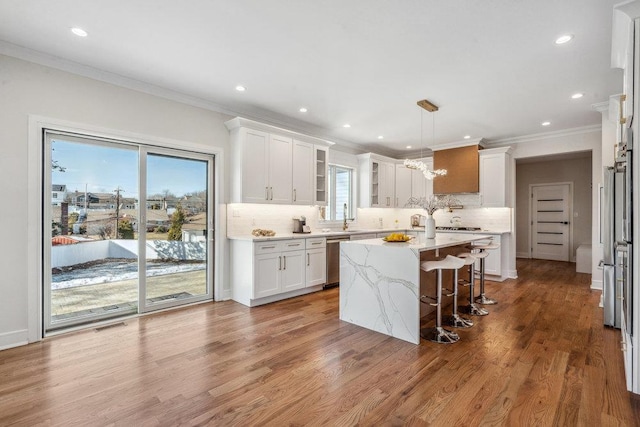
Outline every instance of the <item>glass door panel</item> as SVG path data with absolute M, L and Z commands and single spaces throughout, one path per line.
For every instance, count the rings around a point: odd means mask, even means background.
M 44 315 L 46 331 L 137 312 L 138 308 L 138 256 L 135 230 L 137 226 L 138 165 L 139 161 L 137 147 L 47 132 L 45 140 L 45 194 L 44 207 L 45 250 L 44 289 Z
M 209 202 L 211 198 L 209 194 L 212 163 L 211 157 L 201 156 L 185 153 L 185 157 L 177 156 L 172 152 L 168 154 L 154 152 L 146 154 L 146 200 L 144 236 L 144 248 L 146 255 L 144 262 L 144 291 L 145 299 L 142 303 L 142 312 L 204 299 L 211 299 L 212 294 L 210 265 L 211 245 L 209 235 L 213 222 Z

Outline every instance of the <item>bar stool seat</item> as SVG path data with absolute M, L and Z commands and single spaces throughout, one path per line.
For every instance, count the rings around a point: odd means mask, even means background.
M 474 265 L 477 259 L 485 258 L 488 254 L 487 252 L 475 253 L 466 252 L 457 255 L 457 257 L 465 260 L 465 266 L 469 266 L 469 283 L 465 283 L 464 285 L 469 287 L 469 305 L 462 307 L 462 311 L 468 314 L 476 316 L 484 316 L 490 313 L 485 309 L 477 306 L 474 301 L 475 293 L 474 289 L 475 283 L 475 267 Z
M 462 317 L 458 314 L 458 292 L 459 286 L 458 273 L 459 269 L 454 271 L 453 288 L 452 293 L 446 296 L 453 296 L 452 312 L 451 316 L 449 316 L 446 322 L 448 325 L 457 328 L 469 328 L 473 326 L 473 321 L 470 319 Z M 465 256 L 458 255 L 455 257 L 462 259 L 464 263 L 461 268 L 463 268 L 474 263 L 476 258 L 471 256 L 471 254 L 460 254 Z
M 447 257 L 441 260 L 423 262 L 420 267 L 423 271 L 428 272 L 436 270 L 437 274 L 437 287 L 435 303 L 428 303 L 436 308 L 436 323 L 435 327 L 421 329 L 421 337 L 428 340 L 439 343 L 444 343 L 448 344 L 457 342 L 460 338 L 459 335 L 442 327 L 442 315 L 441 311 L 442 293 L 442 270 L 453 270 L 457 273 L 458 269 L 464 266 L 464 260 L 447 254 Z M 421 296 L 421 302 L 427 303 L 425 300 L 426 296 Z
M 488 254 L 487 250 L 494 250 L 500 247 L 499 243 L 490 242 L 488 243 L 483 243 L 475 244 L 471 247 L 475 250 L 479 250 L 479 252 L 473 254 L 480 259 L 480 295 L 475 298 L 475 302 L 485 305 L 493 305 L 499 303 L 494 299 L 490 298 L 485 295 L 485 259 Z

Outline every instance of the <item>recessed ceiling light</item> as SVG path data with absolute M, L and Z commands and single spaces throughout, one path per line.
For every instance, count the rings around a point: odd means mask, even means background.
M 555 44 L 559 44 L 558 45 L 567 43 L 573 39 L 573 35 L 571 34 L 567 34 L 559 37 L 555 40 Z
M 351 126 L 351 125 L 347 123 L 348 124 L 344 124 L 343 127 L 346 128 L 350 128 Z
M 89 34 L 86 31 L 81 28 L 77 27 L 73 27 L 75 28 L 71 28 L 71 32 L 76 35 L 80 37 L 85 37 Z
M 549 121 L 545 121 L 540 124 L 543 126 L 548 126 L 552 123 Z
M 585 95 L 582 93 L 576 93 L 571 96 L 572 99 L 578 99 L 583 97 Z
M 382 139 L 384 139 L 384 136 L 383 135 L 379 135 L 377 138 L 381 140 Z
M 235 87 L 236 90 L 240 92 L 242 92 L 246 91 L 246 87 L 241 85 L 239 85 Z
M 307 108 L 303 107 L 302 106 L 299 110 L 299 112 L 304 113 L 306 113 L 308 111 Z
M 462 138 L 466 139 L 470 139 L 470 135 L 466 135 Z
M 406 149 L 410 149 L 413 147 L 411 145 L 407 145 L 406 148 Z

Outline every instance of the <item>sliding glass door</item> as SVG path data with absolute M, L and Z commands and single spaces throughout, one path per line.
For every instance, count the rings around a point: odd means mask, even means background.
M 153 149 L 145 145 L 58 132 L 46 131 L 44 145 L 44 206 L 43 285 L 45 330 L 49 331 L 120 316 L 135 314 L 213 298 L 213 217 L 212 198 L 213 156 L 175 150 Z

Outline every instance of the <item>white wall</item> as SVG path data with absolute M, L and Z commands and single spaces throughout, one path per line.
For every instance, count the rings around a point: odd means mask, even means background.
M 229 116 L 83 77 L 9 57 L 0 55 L 0 138 L 2 149 L 0 160 L 0 177 L 7 200 L 12 201 L 2 209 L 3 240 L 11 243 L 0 248 L 0 266 L 2 273 L 0 286 L 0 349 L 39 339 L 32 333 L 38 322 L 33 320 L 33 310 L 39 311 L 38 306 L 32 307 L 34 289 L 30 289 L 39 274 L 28 264 L 40 254 L 29 252 L 37 243 L 39 224 L 28 223 L 38 216 L 33 201 L 40 184 L 33 176 L 39 176 L 39 164 L 30 164 L 29 128 L 30 116 L 35 115 L 76 124 L 89 129 L 102 129 L 106 131 L 148 137 L 151 141 L 168 140 L 183 141 L 193 147 L 202 147 L 203 151 L 219 151 L 224 154 L 217 157 L 216 165 L 224 171 L 224 155 L 228 150 L 228 132 L 224 125 Z M 224 226 L 226 209 L 223 205 L 219 212 Z M 228 188 L 221 187 L 222 195 L 228 194 Z M 221 182 L 229 183 L 225 175 Z M 50 188 L 45 196 L 50 199 Z M 228 286 L 228 278 L 222 281 Z
M 575 250 L 581 244 L 591 244 L 592 238 L 592 181 L 592 175 L 591 171 L 592 163 L 591 155 L 574 159 L 558 160 L 517 164 L 516 169 L 516 222 L 515 227 L 517 235 L 516 252 L 518 257 L 529 257 L 531 244 L 529 235 L 530 207 L 531 200 L 529 191 L 532 184 L 539 184 L 569 182 L 573 183 L 573 213 L 574 217 L 570 220 L 572 224 L 572 235 L 570 251 L 570 260 L 575 262 Z
M 599 126 L 591 131 L 584 132 L 566 132 L 555 135 L 551 134 L 515 139 L 511 141 L 504 141 L 501 145 L 509 145 L 513 147 L 512 156 L 514 160 L 518 159 L 566 153 L 588 151 L 592 152 L 591 182 L 593 183 L 592 193 L 592 208 L 591 215 L 593 228 L 599 223 L 598 200 L 598 186 L 601 182 L 602 170 L 602 131 Z M 598 267 L 598 251 L 592 250 L 592 288 L 598 288 L 602 274 Z M 592 227 L 592 248 L 599 248 L 598 233 L 594 233 Z M 511 249 L 515 252 L 517 233 L 512 233 Z M 512 185 L 512 191 L 515 196 L 516 188 L 515 179 Z

